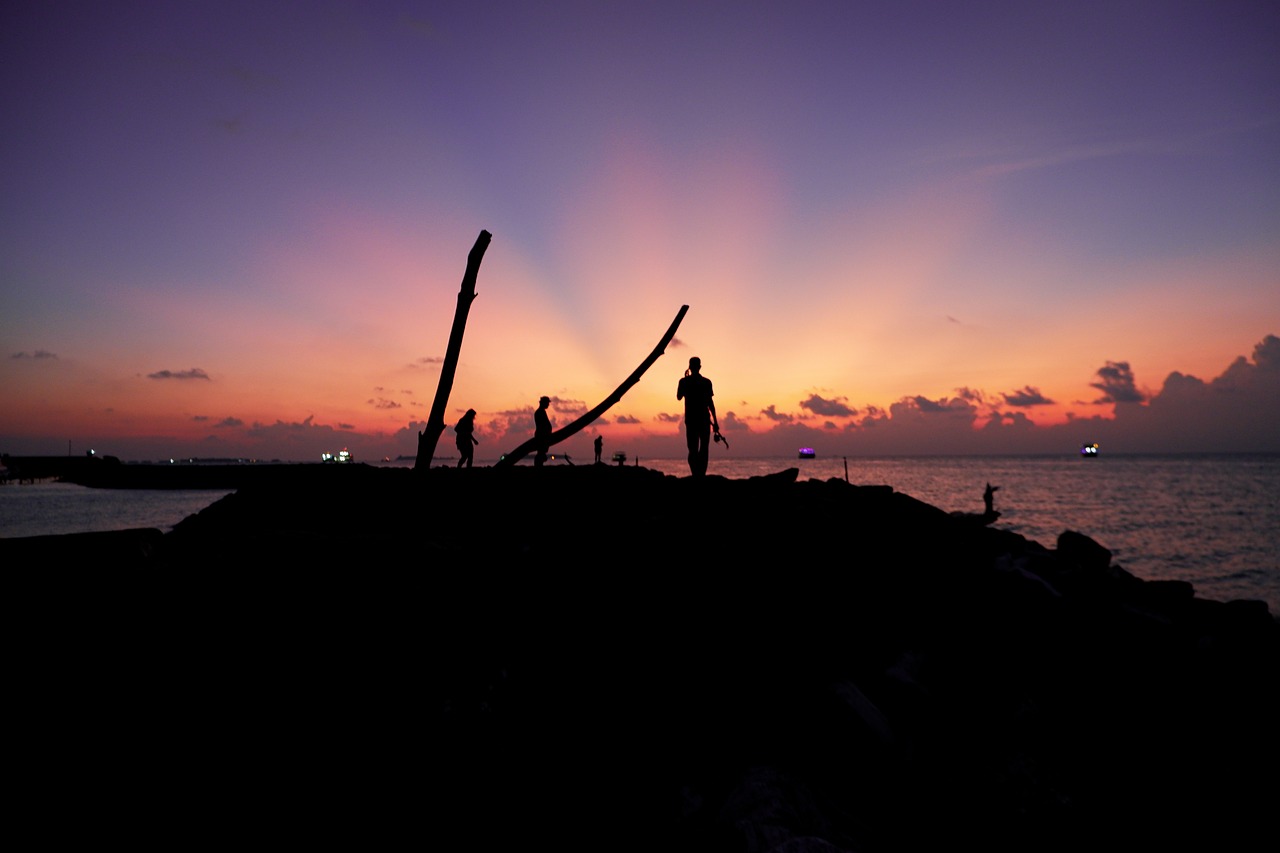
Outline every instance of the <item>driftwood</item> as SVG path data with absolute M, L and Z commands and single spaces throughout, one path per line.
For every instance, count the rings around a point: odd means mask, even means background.
M 652 352 L 626 380 L 598 405 L 576 420 L 564 427 L 551 433 L 547 441 L 548 446 L 556 444 L 575 434 L 591 423 L 620 400 L 625 393 L 640 379 L 647 370 L 664 352 L 665 348 L 674 336 L 690 306 L 684 305 Z M 509 453 L 502 456 L 494 466 L 495 468 L 511 466 L 537 448 L 538 442 L 536 437 L 525 442 Z
M 479 267 L 492 236 L 487 230 L 482 230 L 469 254 L 466 268 L 458 296 L 453 323 L 435 397 L 425 429 L 419 433 L 417 454 L 414 469 L 429 468 L 440 436 L 445 428 L 444 416 L 455 375 L 466 322 L 471 304 L 476 296 L 475 287 Z

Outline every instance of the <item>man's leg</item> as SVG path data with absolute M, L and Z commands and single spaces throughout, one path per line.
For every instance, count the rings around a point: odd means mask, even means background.
M 696 465 L 693 473 L 697 476 L 704 476 L 707 472 L 709 457 L 710 423 L 699 426 L 696 432 Z

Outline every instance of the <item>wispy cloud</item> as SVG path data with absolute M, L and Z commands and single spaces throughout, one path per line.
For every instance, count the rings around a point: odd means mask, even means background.
M 1007 405 L 1017 407 L 1029 407 L 1054 404 L 1053 400 L 1043 395 L 1039 389 L 1028 385 L 1017 391 L 1002 393 L 1001 395 Z
M 158 380 L 165 380 L 169 379 L 182 380 L 198 380 L 211 381 L 211 379 L 203 369 L 197 368 L 192 368 L 188 370 L 179 371 L 163 370 L 147 374 L 147 378 Z

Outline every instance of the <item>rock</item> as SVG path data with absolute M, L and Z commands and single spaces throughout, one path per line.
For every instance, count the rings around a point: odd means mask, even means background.
M 890 488 L 777 476 L 751 481 L 675 478 L 630 465 L 543 468 L 332 471 L 251 483 L 177 526 L 128 572 L 102 572 L 71 613 L 58 609 L 63 590 L 41 600 L 35 653 L 16 656 L 33 674 L 12 684 L 20 705 L 45 711 L 16 725 L 45 747 L 33 774 L 50 796 L 77 771 L 85 754 L 152 771 L 148 781 L 118 793 L 103 781 L 99 814 L 117 814 L 118 796 L 168 809 L 181 799 L 187 822 L 221 826 L 230 838 L 255 830 L 260 809 L 238 821 L 226 795 L 266 803 L 291 831 L 355 840 L 384 827 L 417 834 L 435 846 L 520 847 L 551 837 L 558 849 L 769 850 L 887 850 L 947 847 L 968 836 L 992 851 L 1084 849 L 1102 836 L 1130 845 L 1235 848 L 1269 831 L 1270 791 L 1254 774 L 1280 763 L 1280 630 L 1262 604 L 1206 602 L 1178 582 L 1144 582 L 1110 565 L 1110 553 L 1085 535 L 1066 531 L 1053 551 L 1009 532 L 959 519 Z
M 1086 572 L 1099 573 L 1103 572 L 1110 566 L 1111 552 L 1091 538 L 1075 531 L 1068 530 L 1060 534 L 1057 541 L 1057 550 L 1060 556 Z

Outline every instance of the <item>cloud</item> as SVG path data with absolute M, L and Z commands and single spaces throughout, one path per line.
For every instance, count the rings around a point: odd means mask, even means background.
M 662 423 L 680 423 L 682 420 L 682 415 L 675 413 L 664 413 L 660 412 L 655 417 L 656 420 Z
M 571 415 L 577 417 L 586 413 L 587 407 L 584 401 L 571 399 L 561 398 L 557 396 L 550 396 L 550 410 L 558 414 Z
M 851 408 L 846 404 L 847 398 L 841 397 L 828 400 L 816 394 L 812 394 L 809 398 L 799 403 L 800 408 L 807 409 L 816 415 L 829 417 L 842 416 L 853 416 L 857 414 L 856 410 Z
M 209 420 L 209 416 L 199 415 L 193 416 L 193 420 L 197 422 L 204 422 Z
M 240 419 L 229 415 L 214 425 L 215 428 L 235 428 L 242 427 L 245 423 Z
M 679 349 L 680 348 L 684 348 L 686 345 L 682 340 L 677 337 L 673 337 L 669 344 L 670 347 Z
M 986 393 L 979 389 L 971 389 L 967 387 L 956 388 L 956 394 L 958 398 L 972 403 L 984 405 L 991 405 Z
M 441 357 L 432 356 L 430 357 L 422 357 L 413 362 L 408 365 L 408 368 L 415 369 L 421 366 L 433 366 L 443 364 L 445 358 Z
M 11 359 L 25 359 L 29 358 L 38 360 L 45 359 L 57 359 L 57 355 L 51 352 L 41 350 L 37 350 L 31 353 L 23 352 L 12 353 Z
M 927 413 L 944 413 L 948 411 L 945 397 L 936 402 L 919 395 L 908 398 L 904 398 L 903 403 L 913 403 L 919 411 Z
M 379 397 L 367 400 L 367 404 L 371 405 L 378 409 L 385 410 L 392 410 L 402 408 L 401 404 L 394 401 Z
M 1039 389 L 1028 385 L 1018 391 L 1003 393 L 1001 395 L 1007 405 L 1017 407 L 1029 407 L 1054 404 L 1054 401 L 1044 396 Z
M 642 423 L 640 419 L 630 415 L 623 414 L 616 416 L 615 421 L 616 424 L 637 424 Z
M 766 418 L 775 422 L 790 422 L 794 420 L 794 416 L 790 414 L 777 412 L 774 404 L 770 404 L 767 408 L 761 410 L 760 414 Z
M 813 430 L 800 422 L 776 421 L 734 443 L 735 451 L 751 455 L 779 455 L 789 453 L 794 446 L 824 445 L 830 453 L 873 454 L 995 454 L 1046 453 L 1072 455 L 1082 442 L 1098 441 L 1107 453 L 1280 452 L 1280 337 L 1268 335 L 1253 349 L 1252 358 L 1238 357 L 1211 382 L 1173 371 L 1158 392 L 1140 392 L 1129 364 L 1110 362 L 1095 375 L 1095 387 L 1110 399 L 1146 404 L 1116 406 L 1114 414 L 1083 417 L 1067 412 L 1067 423 L 1036 424 L 1027 412 L 1051 402 L 1035 385 L 991 397 L 968 388 L 958 389 L 955 396 L 934 398 L 923 395 L 905 396 L 885 410 L 867 406 L 864 416 L 836 429 Z M 722 429 L 730 429 L 729 416 L 722 419 Z
M 354 430 L 355 428 L 354 424 L 343 423 L 339 423 L 336 425 L 336 429 L 343 430 Z
M 1280 338 L 1270 334 L 1254 348 L 1252 362 L 1240 356 L 1216 378 L 1208 382 L 1176 371 L 1169 374 L 1159 392 L 1152 395 L 1147 406 L 1117 407 L 1113 430 L 1119 435 L 1150 452 L 1185 451 L 1278 450 L 1280 444 Z
M 1104 367 L 1098 369 L 1097 374 L 1099 381 L 1090 383 L 1090 386 L 1103 392 L 1103 396 L 1094 402 L 1099 403 L 1139 403 L 1146 399 L 1144 395 L 1136 389 L 1134 377 L 1128 362 L 1114 362 L 1108 361 Z
M 729 411 L 719 418 L 719 422 L 722 432 L 731 431 L 750 432 L 750 428 L 748 424 L 739 418 L 734 411 Z
M 250 435 L 259 436 L 282 433 L 300 433 L 313 429 L 314 415 L 310 415 L 302 421 L 289 423 L 278 419 L 271 425 L 266 425 L 256 421 L 249 430 Z
M 159 380 L 175 379 L 176 380 L 198 380 L 211 381 L 210 377 L 203 369 L 197 368 L 192 368 L 188 370 L 182 371 L 161 370 L 153 373 L 147 374 L 147 378 Z

